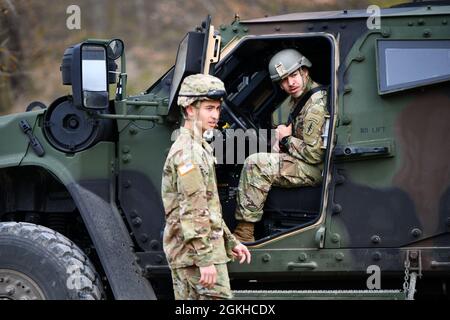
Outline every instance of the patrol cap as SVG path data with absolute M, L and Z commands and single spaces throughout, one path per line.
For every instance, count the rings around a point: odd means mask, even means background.
M 222 100 L 226 95 L 224 84 L 219 78 L 210 75 L 200 74 L 196 74 L 186 77 L 182 82 L 177 101 L 179 106 L 186 107 L 192 104 L 197 101 L 208 100 Z
M 303 66 L 310 67 L 312 66 L 312 63 L 303 55 L 295 49 L 284 49 L 275 54 L 272 58 L 269 63 L 269 69 L 270 77 L 273 82 L 279 81 L 285 78 Z

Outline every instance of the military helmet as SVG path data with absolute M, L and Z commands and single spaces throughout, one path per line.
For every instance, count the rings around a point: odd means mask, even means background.
M 285 78 L 303 66 L 310 67 L 312 66 L 312 63 L 303 55 L 295 49 L 284 49 L 273 56 L 269 63 L 269 71 L 271 80 L 275 82 L 281 80 Z
M 209 75 L 201 74 L 196 74 L 186 77 L 182 82 L 177 101 L 179 106 L 186 107 L 192 104 L 197 101 L 208 100 L 221 100 L 225 97 L 226 93 L 225 89 L 224 84 L 219 78 Z

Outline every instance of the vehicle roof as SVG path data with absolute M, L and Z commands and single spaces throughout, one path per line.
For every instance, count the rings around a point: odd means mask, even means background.
M 333 11 L 311 12 L 304 12 L 281 15 L 255 19 L 245 20 L 241 21 L 242 24 L 265 23 L 298 21 L 321 20 L 334 20 L 343 19 L 366 18 L 373 15 L 372 11 L 367 12 L 366 8 L 358 10 L 347 10 Z M 423 1 L 422 6 L 404 7 L 381 9 L 381 17 L 410 16 L 418 16 L 429 15 L 446 14 L 450 14 L 450 5 L 435 5 L 435 2 L 428 4 Z

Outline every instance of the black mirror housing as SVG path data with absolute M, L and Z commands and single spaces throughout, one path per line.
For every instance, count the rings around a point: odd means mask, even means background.
M 100 42 L 96 43 L 91 41 L 89 42 L 82 42 L 65 50 L 61 67 L 62 79 L 64 85 L 71 85 L 72 89 L 73 103 L 75 107 L 91 109 L 106 109 L 109 105 L 109 84 L 117 81 L 114 73 L 109 72 L 112 68 L 114 71 L 118 68 L 116 63 L 107 58 L 107 49 L 104 42 Z

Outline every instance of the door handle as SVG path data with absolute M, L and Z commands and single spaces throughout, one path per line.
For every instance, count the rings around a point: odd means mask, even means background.
M 289 262 L 288 265 L 288 270 L 301 269 L 313 270 L 317 268 L 317 263 L 315 262 L 300 263 L 294 262 Z

